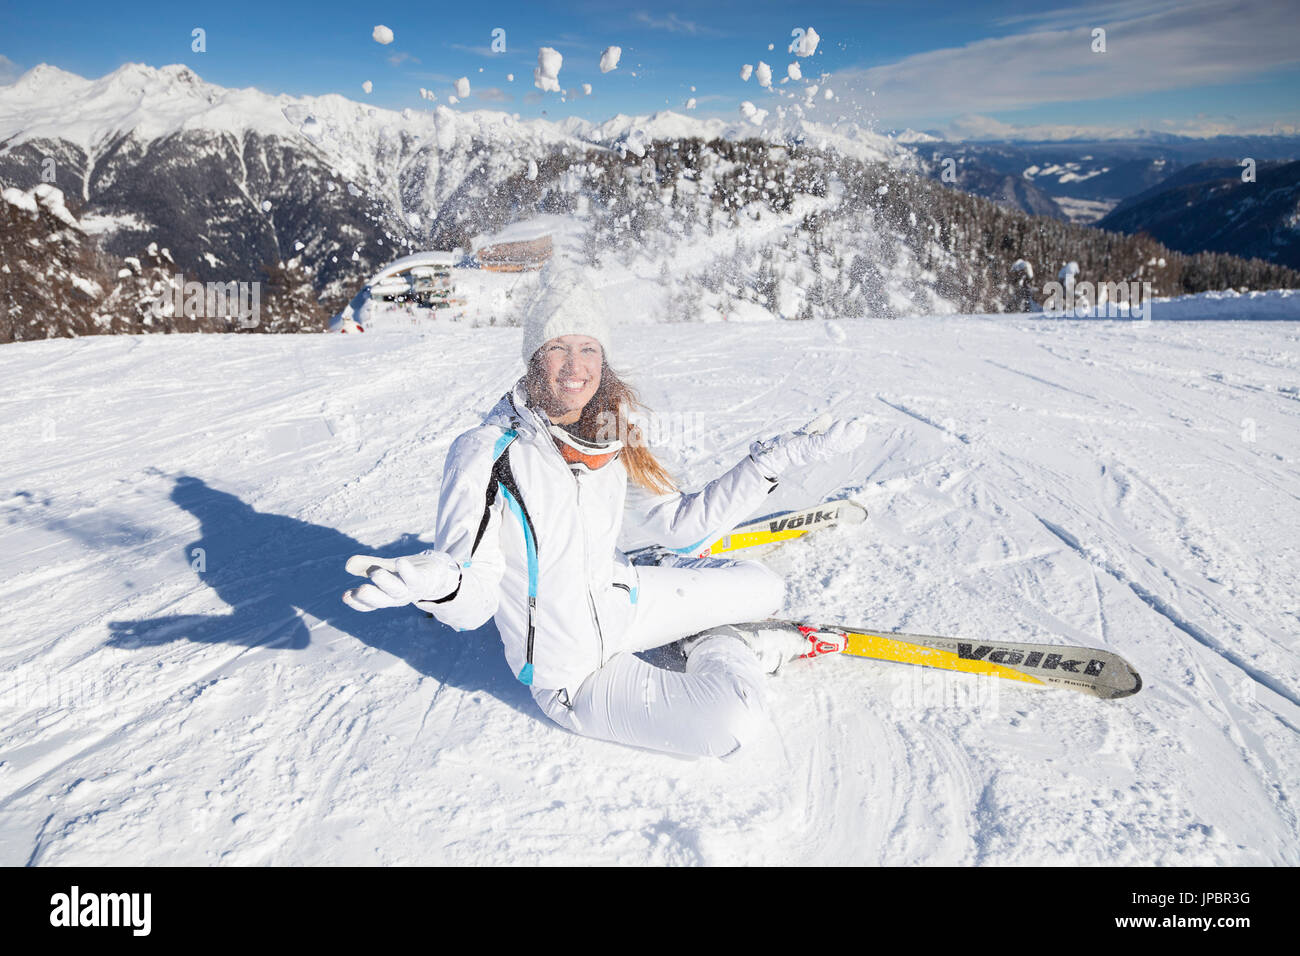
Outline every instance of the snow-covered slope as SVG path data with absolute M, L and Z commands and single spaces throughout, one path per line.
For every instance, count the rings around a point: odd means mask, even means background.
M 348 554 L 413 551 L 430 538 L 444 452 L 518 375 L 518 330 L 451 326 L 389 336 L 155 336 L 17 343 L 0 351 L 8 401 L 0 428 L 0 864 L 523 863 L 1300 864 L 1296 573 L 1300 484 L 1299 322 L 1113 322 L 947 317 L 901 322 L 726 324 L 620 327 L 614 334 L 628 374 L 663 421 L 664 461 L 689 484 L 699 484 L 744 455 L 748 442 L 830 410 L 871 417 L 874 437 L 855 463 L 850 492 L 872 511 L 868 523 L 788 545 L 768 560 L 788 578 L 790 615 L 972 637 L 1077 642 L 1118 650 L 1143 673 L 1145 690 L 1119 703 L 852 658 L 798 662 L 769 682 L 772 728 L 765 744 L 730 761 L 682 761 L 572 736 L 547 723 L 505 666 L 494 630 L 452 634 L 412 610 L 358 615 L 339 602 Z

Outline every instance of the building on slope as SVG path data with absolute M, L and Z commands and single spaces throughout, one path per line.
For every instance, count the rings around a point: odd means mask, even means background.
M 476 239 L 474 253 L 466 255 L 462 250 L 418 252 L 395 260 L 370 278 L 346 308 L 331 320 L 328 331 L 341 333 L 408 328 L 439 319 L 467 321 L 475 325 L 509 325 L 516 310 L 515 290 L 533 285 L 535 274 L 553 257 L 554 245 L 550 234 L 520 236 L 498 236 L 482 244 Z

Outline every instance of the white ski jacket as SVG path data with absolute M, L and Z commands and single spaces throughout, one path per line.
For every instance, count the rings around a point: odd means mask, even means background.
M 522 682 L 541 688 L 576 690 L 585 678 L 607 662 L 606 639 L 628 626 L 638 597 L 638 572 L 618 546 L 622 530 L 638 541 L 688 551 L 733 529 L 756 510 L 775 485 L 749 456 L 697 493 L 655 496 L 629 484 L 621 459 L 593 472 L 571 471 L 553 442 L 545 415 L 529 407 L 523 379 L 494 406 L 482 424 L 459 436 L 448 450 L 436 524 L 435 548 L 450 555 L 462 567 L 458 590 L 441 600 L 416 602 L 444 623 L 461 630 L 474 629 L 495 618 L 509 666 Z M 624 530 L 625 509 L 631 526 Z

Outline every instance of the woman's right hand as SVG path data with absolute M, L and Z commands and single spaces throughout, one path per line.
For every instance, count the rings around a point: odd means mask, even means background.
M 459 587 L 461 570 L 459 564 L 447 554 L 433 550 L 410 556 L 395 558 L 355 555 L 348 559 L 345 568 L 350 574 L 370 578 L 369 582 L 342 594 L 344 603 L 356 610 L 366 612 L 382 608 L 396 607 L 420 601 L 438 601 L 454 593 Z

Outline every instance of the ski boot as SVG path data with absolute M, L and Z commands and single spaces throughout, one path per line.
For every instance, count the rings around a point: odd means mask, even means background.
M 706 640 L 721 636 L 735 637 L 747 644 L 758 658 L 762 669 L 769 674 L 775 674 L 787 662 L 803 658 L 810 658 L 843 651 L 846 643 L 845 636 L 833 631 L 822 630 L 776 619 L 718 626 L 679 640 L 678 647 L 688 659 L 694 649 Z

